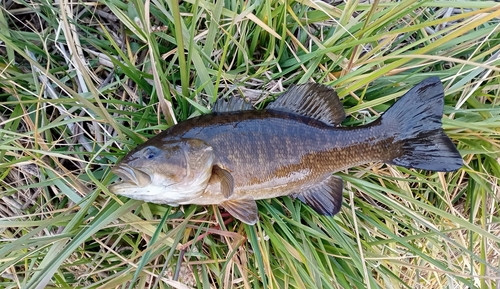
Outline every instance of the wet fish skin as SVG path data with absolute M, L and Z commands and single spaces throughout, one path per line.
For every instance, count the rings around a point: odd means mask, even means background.
M 255 200 L 290 195 L 310 205 L 318 212 L 325 215 L 335 215 L 341 208 L 343 181 L 331 173 L 354 166 L 371 162 L 383 162 L 413 168 L 419 168 L 437 171 L 451 171 L 462 167 L 462 160 L 456 148 L 440 127 L 443 108 L 443 88 L 438 78 L 428 78 L 413 88 L 391 107 L 382 117 L 367 125 L 355 127 L 337 127 L 345 116 L 341 103 L 332 89 L 318 84 L 308 84 L 294 87 L 262 111 L 255 111 L 240 101 L 234 99 L 228 103 L 219 100 L 213 114 L 200 116 L 175 125 L 131 151 L 113 170 L 125 181 L 112 186 L 110 191 L 136 199 L 173 205 L 186 204 L 217 204 L 222 206 L 237 218 L 249 224 L 254 224 L 258 218 Z M 209 156 L 200 162 L 196 157 L 189 157 L 197 154 L 196 147 L 190 150 L 187 146 L 177 154 L 177 159 L 170 157 L 173 146 L 188 141 L 200 142 Z M 152 175 L 150 183 L 133 181 L 138 177 L 130 176 L 135 169 L 140 176 L 144 173 Z M 152 150 L 159 152 L 158 160 L 152 161 L 144 159 L 145 152 Z M 172 172 L 184 173 L 183 181 L 175 181 Z M 196 172 L 195 166 L 202 167 Z M 142 159 L 138 165 L 137 158 Z M 122 174 L 125 167 L 128 171 Z

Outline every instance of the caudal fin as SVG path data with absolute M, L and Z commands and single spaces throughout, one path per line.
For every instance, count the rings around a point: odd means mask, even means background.
M 462 158 L 455 146 L 442 129 L 441 119 L 443 114 L 444 100 L 444 96 L 443 87 L 438 77 L 431 77 L 421 82 L 410 90 L 383 114 L 381 121 L 385 128 L 391 131 L 395 131 L 395 137 L 394 142 L 402 142 L 403 153 L 400 156 L 386 162 L 392 164 L 405 167 L 444 172 L 458 170 L 463 164 Z

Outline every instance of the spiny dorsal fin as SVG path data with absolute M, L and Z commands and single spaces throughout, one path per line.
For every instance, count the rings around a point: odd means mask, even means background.
M 254 110 L 254 109 L 251 103 L 247 101 L 240 97 L 232 97 L 228 100 L 221 98 L 217 99 L 212 110 L 213 113 L 232 112 L 250 110 Z
M 321 182 L 308 188 L 304 191 L 291 196 L 297 198 L 311 207 L 320 214 L 328 216 L 333 216 L 339 212 L 342 204 L 343 180 L 339 177 L 332 175 L 327 178 Z
M 315 83 L 308 83 L 301 85 L 293 86 L 275 101 L 268 105 L 267 109 L 290 112 L 310 117 L 331 125 L 338 125 L 345 119 L 346 115 L 341 102 L 336 93 L 331 87 Z
M 258 220 L 258 211 L 256 203 L 254 199 L 250 197 L 247 197 L 243 199 L 230 200 L 222 202 L 220 205 L 229 212 L 232 216 L 241 221 L 245 223 L 250 225 L 254 225 Z

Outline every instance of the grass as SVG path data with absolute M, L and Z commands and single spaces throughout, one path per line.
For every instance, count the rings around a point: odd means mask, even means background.
M 3 2 L 0 12 L 0 242 L 0 288 L 444 288 L 494 288 L 499 286 L 499 184 L 500 120 L 499 91 L 500 5 L 492 1 L 371 1 L 335 1 L 331 4 L 317 1 L 169 1 L 105 0 L 98 2 L 75 1 Z M 411 86 L 430 76 L 440 76 L 446 89 L 444 129 L 457 145 L 464 159 L 463 169 L 452 173 L 435 173 L 376 164 L 359 167 L 340 173 L 346 182 L 343 209 L 334 219 L 317 215 L 310 208 L 288 198 L 259 201 L 260 223 L 251 227 L 235 221 L 225 225 L 218 207 L 186 206 L 179 208 L 144 203 L 112 195 L 106 187 L 117 179 L 108 169 L 130 149 L 175 123 L 210 111 L 210 107 L 219 96 L 244 96 L 256 102 L 283 92 L 291 84 L 315 81 L 335 87 L 350 115 L 343 125 L 353 126 L 372 121 Z

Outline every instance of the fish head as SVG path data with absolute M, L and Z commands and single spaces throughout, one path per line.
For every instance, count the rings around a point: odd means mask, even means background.
M 161 141 L 147 142 L 133 150 L 112 168 L 112 172 L 119 176 L 122 181 L 109 187 L 111 192 L 134 199 L 157 203 L 175 205 L 187 203 L 203 193 L 211 176 L 214 159 L 213 148 L 204 141 L 197 139 L 183 139 L 174 141 Z

